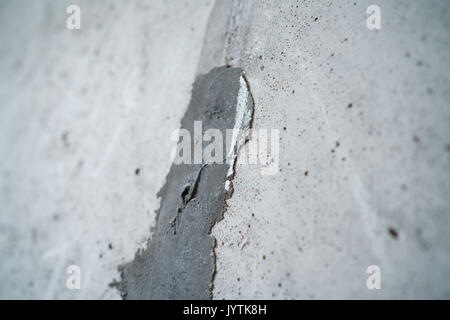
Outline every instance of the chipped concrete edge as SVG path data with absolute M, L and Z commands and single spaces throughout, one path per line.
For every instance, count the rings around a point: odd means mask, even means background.
M 216 254 L 217 242 L 216 238 L 212 235 L 212 231 L 216 225 L 218 223 L 224 219 L 224 216 L 228 209 L 228 200 L 231 199 L 234 193 L 234 188 L 233 181 L 236 175 L 236 166 L 237 160 L 239 156 L 241 148 L 251 139 L 251 130 L 248 130 L 245 134 L 243 141 L 242 142 L 242 138 L 239 142 L 238 148 L 232 163 L 230 163 L 230 168 L 231 174 L 227 178 L 226 182 L 230 181 L 230 188 L 225 196 L 223 209 L 219 217 L 214 222 L 211 226 L 209 231 L 209 235 L 213 240 L 214 244 L 212 252 L 213 264 L 213 272 L 210 287 L 210 299 L 213 300 L 215 295 L 213 294 L 214 288 L 214 282 L 217 272 L 217 256 Z M 245 74 L 244 70 L 241 69 L 241 76 L 248 91 L 248 96 L 250 100 L 250 105 L 252 106 L 250 114 L 250 118 L 248 124 L 248 129 L 252 129 L 253 127 L 255 108 L 255 100 L 254 100 L 249 82 Z

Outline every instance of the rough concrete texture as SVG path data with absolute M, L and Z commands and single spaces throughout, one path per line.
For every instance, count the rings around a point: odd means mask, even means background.
M 366 28 L 366 9 L 373 1 L 234 1 L 227 37 L 226 60 L 246 71 L 255 101 L 254 128 L 280 128 L 280 172 L 273 176 L 261 176 L 258 171 L 246 166 L 237 167 L 234 193 L 224 218 L 213 230 L 217 243 L 217 272 L 214 285 L 214 298 L 446 298 L 450 298 L 450 204 L 448 197 L 450 190 L 450 81 L 450 7 L 448 1 L 375 1 L 381 8 L 382 29 L 374 32 Z M 370 264 L 381 267 L 381 290 L 368 290 L 366 269 Z
M 221 219 L 225 208 L 226 201 L 232 194 L 232 187 L 228 185 L 233 177 L 234 157 L 227 161 L 227 155 L 236 154 L 239 149 L 238 142 L 246 139 L 235 139 L 236 143 L 230 142 L 226 152 L 219 152 L 227 146 L 227 129 L 244 130 L 250 128 L 253 111 L 253 101 L 242 71 L 237 68 L 228 68 L 227 66 L 213 69 L 208 73 L 197 78 L 194 84 L 190 103 L 181 123 L 181 129 L 190 134 L 180 136 L 180 146 L 188 144 L 186 148 L 181 148 L 176 152 L 185 154 L 189 150 L 189 157 L 185 158 L 187 163 L 173 164 L 166 178 L 166 182 L 159 193 L 161 205 L 156 218 L 156 226 L 149 248 L 138 252 L 133 261 L 121 267 L 122 280 L 117 286 L 125 299 L 211 299 L 212 282 L 215 271 L 214 240 L 210 235 L 211 229 L 217 221 Z M 209 150 L 220 158 L 211 164 L 203 155 Z M 208 132 L 215 135 L 208 138 Z M 247 113 L 250 117 L 241 117 Z M 215 148 L 219 143 L 221 148 Z
M 61 298 L 119 298 L 119 293 L 107 285 L 119 276 L 115 266 L 133 259 L 134 252 L 151 238 L 149 228 L 155 221 L 154 212 L 160 205 L 156 196 L 170 167 L 171 132 L 177 129 L 188 104 L 194 76 L 226 64 L 244 69 L 255 101 L 254 128 L 280 129 L 280 171 L 274 176 L 264 176 L 253 166 L 236 166 L 233 194 L 223 218 L 211 231 L 217 242 L 213 298 L 450 298 L 450 203 L 448 196 L 450 189 L 450 56 L 450 6 L 447 0 L 348 1 L 220 0 L 213 2 L 144 1 L 80 2 L 84 17 L 82 29 L 76 32 L 65 30 L 65 9 L 70 2 L 1 1 L 0 14 L 0 147 L 1 161 L 0 270 L 0 297 Z M 82 271 L 82 290 L 66 290 L 66 268 L 70 264 L 79 264 Z M 374 31 L 366 28 L 366 8 L 374 3 L 381 7 L 382 30 Z M 381 269 L 381 290 L 366 289 L 366 267 L 377 264 Z

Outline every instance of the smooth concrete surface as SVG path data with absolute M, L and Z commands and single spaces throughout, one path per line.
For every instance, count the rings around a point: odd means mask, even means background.
M 151 236 L 150 227 L 154 225 L 155 212 L 161 202 L 156 196 L 170 167 L 170 156 L 173 144 L 169 136 L 177 129 L 188 104 L 212 2 L 146 1 L 77 1 L 81 9 L 81 30 L 67 30 L 66 25 L 66 7 L 76 1 L 8 1 L 0 4 L 0 152 L 2 156 L 0 172 L 0 298 L 37 298 L 51 299 L 120 298 L 119 292 L 107 285 L 120 277 L 117 266 L 133 259 L 138 248 L 143 248 Z M 81 290 L 67 290 L 67 267 L 73 264 L 81 267 Z
M 279 172 L 274 175 L 262 175 L 258 166 L 243 165 L 236 168 L 233 194 L 223 218 L 211 231 L 216 240 L 216 273 L 213 283 L 213 298 L 317 299 L 322 298 L 450 298 L 450 75 L 450 3 L 444 0 L 310 1 L 253 0 L 215 1 L 78 1 L 82 11 L 82 30 L 66 30 L 66 8 L 73 1 L 0 1 L 0 189 L 0 298 L 121 298 L 117 290 L 107 285 L 120 277 L 116 266 L 133 259 L 135 252 L 150 242 L 157 209 L 161 202 L 156 196 L 170 168 L 171 137 L 187 108 L 195 76 L 225 64 L 244 69 L 255 103 L 254 128 L 280 130 Z M 81 266 L 81 290 L 66 289 L 67 267 L 72 264 Z M 367 6 L 374 4 L 381 8 L 381 31 L 366 28 Z M 369 290 L 366 285 L 369 265 L 379 265 L 381 272 L 381 290 Z

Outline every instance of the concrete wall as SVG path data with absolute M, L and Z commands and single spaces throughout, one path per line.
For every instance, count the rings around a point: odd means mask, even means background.
M 1 197 L 0 234 L 0 298 L 121 298 L 117 291 L 107 285 L 119 277 L 118 265 L 132 259 L 137 249 L 144 246 L 151 236 L 150 227 L 154 224 L 155 210 L 160 206 L 156 194 L 163 184 L 169 168 L 172 143 L 169 139 L 173 130 L 177 129 L 190 97 L 190 92 L 202 46 L 205 29 L 212 3 L 205 2 L 151 1 L 92 1 L 78 1 L 82 12 L 81 30 L 66 30 L 66 7 L 74 1 L 3 1 L 1 5 L 0 110 Z M 81 290 L 68 290 L 66 286 L 66 267 L 72 264 L 80 265 L 82 278 Z
M 215 283 L 215 298 L 450 298 L 450 252 L 450 204 L 448 200 L 450 177 L 450 124 L 449 55 L 450 7 L 447 1 L 376 1 L 381 9 L 382 28 L 378 31 L 367 30 L 365 10 L 373 1 L 265 1 L 245 1 L 235 9 L 237 23 L 228 48 L 229 56 L 246 71 L 255 101 L 255 128 L 280 128 L 280 172 L 274 176 L 261 176 L 259 171 L 244 166 L 237 170 L 234 195 L 223 221 L 216 226 L 213 233 L 218 241 L 218 271 Z M 368 290 L 366 269 L 370 264 L 381 267 L 381 290 Z
M 0 153 L 2 157 L 0 171 L 0 298 L 119 298 L 118 292 L 107 285 L 119 277 L 117 266 L 132 259 L 135 252 L 149 241 L 159 201 L 156 196 L 170 167 L 171 135 L 186 110 L 194 77 L 224 63 L 244 69 L 255 101 L 254 128 L 280 130 L 279 172 L 275 175 L 261 175 L 259 166 L 237 166 L 233 195 L 223 218 L 212 230 L 217 242 L 213 298 L 450 298 L 450 200 L 450 117 L 449 54 L 450 7 L 447 1 L 272 1 L 107 1 L 76 1 L 82 11 L 82 30 L 66 30 L 66 8 L 73 1 L 4 1 L 0 2 Z M 82 290 L 66 289 L 66 267 L 72 264 L 81 266 Z M 381 8 L 382 30 L 368 30 L 366 8 L 373 3 Z M 367 266 L 378 265 L 381 270 L 381 290 L 367 290 Z

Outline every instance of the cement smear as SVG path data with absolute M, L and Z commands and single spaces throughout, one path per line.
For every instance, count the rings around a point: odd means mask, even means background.
M 125 299 L 210 299 L 215 268 L 215 258 L 214 253 L 215 241 L 211 234 L 211 228 L 222 218 L 226 205 L 226 201 L 231 195 L 233 190 L 231 182 L 234 175 L 233 167 L 239 147 L 245 140 L 245 136 L 233 135 L 231 149 L 237 151 L 225 153 L 223 164 L 173 164 L 167 176 L 165 184 L 157 195 L 161 198 L 161 206 L 157 213 L 155 230 L 150 244 L 145 250 L 137 252 L 133 261 L 119 267 L 121 272 L 121 281 L 115 284 Z M 194 137 L 194 121 L 202 121 L 202 134 L 209 129 L 219 129 L 225 139 L 227 129 L 250 129 L 253 113 L 253 100 L 242 70 L 238 68 L 218 67 L 204 75 L 198 76 L 194 84 L 190 103 L 181 123 L 181 128 L 188 130 Z M 202 149 L 209 143 L 203 142 Z

